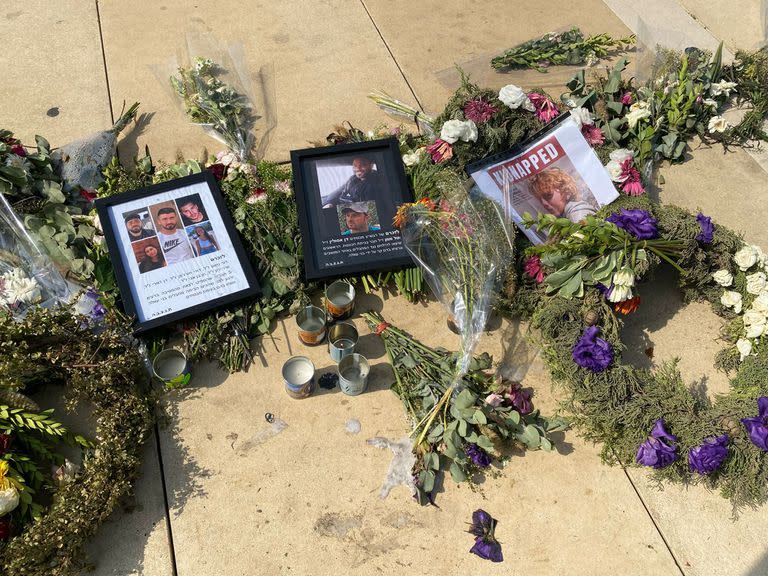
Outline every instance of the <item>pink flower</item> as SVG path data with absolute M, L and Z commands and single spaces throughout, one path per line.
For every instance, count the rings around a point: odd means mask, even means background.
M 587 141 L 591 146 L 598 146 L 603 144 L 605 140 L 604 135 L 600 129 L 600 128 L 593 124 L 591 125 L 583 124 L 581 130 L 582 134 Z
M 545 95 L 534 92 L 530 92 L 528 97 L 534 107 L 537 118 L 543 122 L 548 122 L 557 117 L 560 113 L 554 103 Z
M 487 121 L 497 112 L 497 108 L 490 104 L 480 99 L 472 100 L 466 103 L 463 109 L 466 118 L 477 123 L 483 123 Z
M 390 129 L 390 135 L 391 135 L 395 137 L 399 137 L 401 134 L 401 128 L 399 127 L 394 127 Z
M 540 258 L 535 255 L 526 258 L 524 265 L 524 272 L 538 284 L 542 283 L 545 277 Z
M 493 407 L 501 406 L 504 401 L 504 397 L 496 393 L 492 393 L 485 398 L 485 403 Z
M 266 200 L 267 196 L 266 190 L 262 187 L 258 187 L 253 190 L 245 200 L 246 203 L 250 204 L 254 204 L 261 201 Z
M 452 145 L 444 140 L 438 138 L 434 143 L 427 147 L 427 153 L 431 156 L 433 163 L 441 163 L 451 159 L 453 155 Z
M 621 103 L 625 105 L 631 105 L 633 101 L 632 93 L 628 91 L 624 93 L 621 97 Z
M 645 189 L 642 185 L 640 174 L 638 170 L 634 166 L 634 158 L 628 158 L 621 163 L 621 177 L 623 180 L 621 187 L 622 191 L 628 195 L 633 196 L 638 196 L 644 193 Z

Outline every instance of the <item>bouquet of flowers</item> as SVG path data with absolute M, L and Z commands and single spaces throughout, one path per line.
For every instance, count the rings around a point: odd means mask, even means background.
M 503 458 L 503 444 L 513 443 L 531 449 L 541 448 L 549 451 L 552 446 L 547 433 L 566 428 L 564 421 L 544 419 L 533 407 L 530 390 L 523 389 L 519 383 L 500 379 L 485 371 L 491 368 L 492 359 L 487 353 L 471 359 L 460 377 L 461 392 L 454 395 L 453 390 L 456 385 L 456 364 L 463 361 L 461 354 L 430 348 L 384 320 L 381 314 L 370 312 L 363 315 L 370 329 L 382 338 L 395 375 L 393 390 L 403 402 L 413 427 L 413 434 L 419 434 L 413 447 L 417 457 L 414 473 L 416 494 L 421 505 L 431 502 L 436 479 L 441 470 L 448 469 L 456 482 L 470 480 L 474 474 L 488 467 L 494 459 Z

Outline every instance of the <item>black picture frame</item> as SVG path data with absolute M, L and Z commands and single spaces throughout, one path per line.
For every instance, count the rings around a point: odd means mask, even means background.
M 251 297 L 261 295 L 261 289 L 254 270 L 234 225 L 215 177 L 209 170 L 112 196 L 95 200 L 95 204 L 114 270 L 117 284 L 126 314 L 135 318 L 134 333 L 137 334 Z M 142 243 L 153 244 L 152 236 L 158 237 L 158 232 L 142 224 L 141 235 L 148 234 L 129 241 L 129 246 L 120 238 L 112 219 L 115 215 L 128 227 L 128 219 L 136 219 L 129 215 L 135 211 L 141 223 L 143 214 L 140 209 L 129 209 L 125 212 L 117 212 L 124 206 L 140 200 L 146 200 L 146 218 L 148 224 L 157 227 L 158 216 L 152 214 L 153 207 L 165 204 L 175 204 L 177 200 L 190 198 L 190 187 L 199 184 L 207 185 L 212 203 L 207 202 L 201 210 L 207 220 L 198 226 L 189 226 L 186 217 L 182 220 L 180 205 L 176 211 L 178 221 L 176 233 L 183 235 L 193 234 L 188 228 L 204 228 L 208 242 L 213 238 L 216 249 L 204 253 L 199 242 L 195 244 L 188 238 L 188 246 L 194 257 L 185 256 L 185 260 L 195 263 L 195 258 L 214 253 L 224 246 L 224 233 L 227 237 L 227 253 L 234 254 L 234 258 L 228 258 L 226 263 L 239 265 L 239 283 L 246 286 L 230 293 L 199 302 L 181 309 L 171 309 L 166 313 L 143 319 L 145 304 L 134 297 L 135 281 L 146 272 L 155 272 L 153 268 L 142 270 L 134 246 Z M 160 250 L 163 268 L 169 267 L 170 253 Z M 224 227 L 215 231 L 219 239 L 208 234 L 214 221 Z M 128 254 L 135 256 L 138 273 L 128 263 Z M 211 259 L 228 257 L 222 250 L 222 255 L 213 255 Z
M 306 280 L 313 281 L 394 269 L 412 265 L 413 261 L 405 249 L 399 232 L 391 222 L 400 204 L 413 201 L 396 137 L 378 140 L 291 151 L 294 191 L 303 246 L 304 268 Z M 356 157 L 369 159 L 370 171 L 366 179 L 370 185 L 357 202 L 351 201 L 360 189 L 351 190 L 352 175 L 341 186 L 346 188 L 336 200 L 334 194 L 324 195 L 329 185 L 327 176 L 336 168 L 333 177 L 338 185 L 347 166 L 350 172 Z M 364 203 L 368 221 L 368 231 L 357 232 L 348 227 L 345 231 L 341 229 L 348 220 L 346 216 Z M 340 255 L 328 255 L 329 248 L 347 251 Z M 333 199 L 333 204 L 325 202 L 329 198 Z M 370 248 L 358 248 L 364 244 Z M 374 253 L 363 253 L 369 249 Z M 376 172 L 376 179 L 370 176 Z

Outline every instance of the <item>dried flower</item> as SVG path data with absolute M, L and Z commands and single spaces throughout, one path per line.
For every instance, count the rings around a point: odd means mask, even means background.
M 600 128 L 593 124 L 589 125 L 582 125 L 581 132 L 584 137 L 588 143 L 592 146 L 600 146 L 604 144 L 605 138 L 603 133 Z
M 207 169 L 212 172 L 217 181 L 221 181 L 226 174 L 227 166 L 221 163 L 215 163 L 208 166 Z
M 619 302 L 614 305 L 614 310 L 618 313 L 625 315 L 631 314 L 636 311 L 639 307 L 641 300 L 639 296 L 635 296 L 622 302 Z
M 503 557 L 500 543 L 495 538 L 495 529 L 498 521 L 482 509 L 477 509 L 472 516 L 472 523 L 468 532 L 475 536 L 475 543 L 470 550 L 471 553 L 475 554 L 484 559 L 496 562 L 503 562 Z
M 463 111 L 466 118 L 477 123 L 483 123 L 488 121 L 498 110 L 497 108 L 481 99 L 477 99 L 467 102 L 464 106 Z

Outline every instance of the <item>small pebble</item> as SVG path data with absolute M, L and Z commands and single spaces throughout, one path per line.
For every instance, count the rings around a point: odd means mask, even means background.
M 318 383 L 321 388 L 329 390 L 335 388 L 337 384 L 339 379 L 338 374 L 332 372 L 328 372 L 319 377 Z

